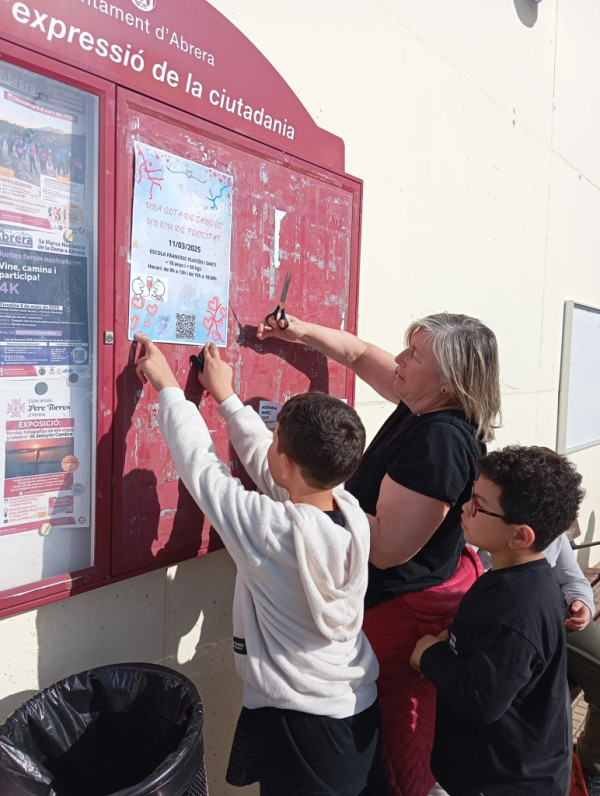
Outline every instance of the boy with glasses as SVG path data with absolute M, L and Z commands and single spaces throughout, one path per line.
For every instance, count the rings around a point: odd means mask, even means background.
M 566 458 L 546 448 L 512 446 L 482 457 L 472 499 L 463 506 L 462 523 L 466 542 L 490 552 L 494 566 L 468 590 L 446 635 L 421 637 L 411 657 L 411 665 L 435 684 L 437 693 L 436 724 L 432 763 L 433 773 L 450 796 L 540 796 L 565 796 L 569 779 L 569 759 L 564 599 L 543 550 L 575 521 L 583 493 L 580 476 Z

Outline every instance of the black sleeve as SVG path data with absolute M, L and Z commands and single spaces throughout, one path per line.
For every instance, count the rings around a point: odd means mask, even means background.
M 441 642 L 425 650 L 421 659 L 421 671 L 435 686 L 439 697 L 456 713 L 472 721 L 485 724 L 495 722 L 508 710 L 517 695 L 531 680 L 540 663 L 539 657 L 531 643 L 524 637 L 510 628 L 500 624 L 494 632 L 481 637 L 475 650 L 470 655 L 460 656 L 454 653 L 448 642 Z
M 410 490 L 452 505 L 457 502 L 469 484 L 474 480 L 475 466 L 475 453 L 462 430 L 449 423 L 439 421 L 430 423 L 425 423 L 408 433 L 399 446 L 396 458 L 389 466 L 387 473 L 394 481 Z

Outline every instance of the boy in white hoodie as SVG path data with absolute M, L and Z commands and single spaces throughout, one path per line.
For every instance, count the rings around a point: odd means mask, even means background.
M 243 703 L 230 758 L 226 781 L 241 787 L 259 781 L 261 796 L 303 796 L 308 793 L 335 796 L 377 796 L 388 793 L 380 761 L 380 722 L 376 686 L 378 663 L 362 628 L 369 548 L 369 524 L 357 501 L 345 490 L 333 487 L 348 478 L 361 460 L 366 432 L 355 411 L 343 402 L 319 392 L 293 396 L 280 411 L 276 432 L 270 432 L 251 407 L 244 406 L 232 389 L 232 370 L 222 359 L 213 343 L 204 347 L 204 369 L 197 379 L 217 402 L 233 446 L 260 492 L 246 490 L 217 457 L 207 428 L 195 404 L 187 401 L 160 349 L 140 333 L 135 339 L 146 347 L 137 364 L 138 375 L 159 391 L 159 423 L 180 477 L 225 544 L 237 567 L 233 612 L 233 645 L 236 668 L 244 684 Z

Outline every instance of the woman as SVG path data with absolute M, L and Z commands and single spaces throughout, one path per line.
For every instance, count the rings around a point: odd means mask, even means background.
M 396 357 L 344 331 L 329 329 L 288 315 L 289 328 L 283 320 L 258 326 L 258 339 L 274 337 L 304 343 L 349 368 L 385 398 L 399 405 L 370 444 L 358 469 L 346 485 L 367 512 L 371 527 L 370 569 L 364 628 L 380 662 L 379 696 L 383 719 L 384 755 L 392 796 L 425 796 L 433 783 L 429 763 L 433 735 L 435 698 L 433 687 L 409 668 L 409 658 L 418 637 L 424 633 L 440 634 L 453 618 L 461 598 L 482 570 L 478 559 L 464 544 L 460 518 L 462 504 L 469 499 L 476 474 L 476 459 L 485 453 L 485 443 L 493 438 L 496 418 L 500 415 L 499 369 L 496 336 L 477 319 L 442 312 L 412 323 L 406 333 L 406 349 Z

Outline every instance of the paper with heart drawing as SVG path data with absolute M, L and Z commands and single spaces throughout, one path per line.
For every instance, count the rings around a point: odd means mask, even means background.
M 135 168 L 130 262 L 129 307 L 129 340 L 140 330 L 156 341 L 200 346 L 209 341 L 221 346 L 227 345 L 233 182 L 232 176 L 135 140 Z

